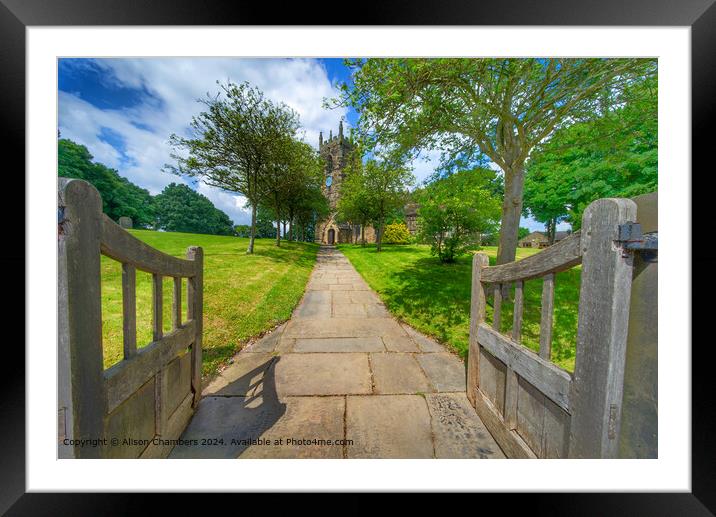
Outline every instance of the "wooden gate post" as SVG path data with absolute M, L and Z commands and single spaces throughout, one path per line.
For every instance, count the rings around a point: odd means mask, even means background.
M 194 261 L 195 269 L 195 275 L 187 280 L 188 288 L 187 305 L 189 313 L 187 318 L 195 320 L 195 337 L 192 346 L 192 379 L 191 383 L 194 394 L 193 406 L 197 405 L 201 397 L 202 355 L 203 311 L 203 249 L 200 247 L 188 247 L 187 254 L 187 259 Z
M 58 188 L 58 421 L 59 457 L 96 458 L 102 457 L 103 445 L 97 441 L 104 438 L 104 419 L 106 400 L 103 370 L 100 282 L 100 240 L 102 204 L 98 191 L 87 182 L 60 178 Z M 83 445 L 64 445 L 64 439 L 76 441 L 83 440 Z
M 480 353 L 477 335 L 477 330 L 479 325 L 485 318 L 486 297 L 481 281 L 481 273 L 483 268 L 489 266 L 489 259 L 487 255 L 483 253 L 478 253 L 473 256 L 472 269 L 471 300 L 471 311 L 468 359 L 467 384 L 467 397 L 474 407 L 476 403 L 477 390 L 479 386 L 479 357 Z
M 575 367 L 571 398 L 572 406 L 569 452 L 570 458 L 613 458 L 617 456 L 618 449 L 630 297 L 633 265 L 633 256 L 618 245 L 618 225 L 636 220 L 636 205 L 630 199 L 599 199 L 588 206 L 583 215 L 581 245 L 583 254 Z

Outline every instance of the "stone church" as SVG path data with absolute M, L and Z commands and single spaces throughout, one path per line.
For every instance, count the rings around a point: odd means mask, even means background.
M 334 137 L 331 131 L 327 140 L 324 141 L 322 131 L 319 135 L 319 154 L 324 163 L 324 181 L 321 189 L 329 204 L 329 216 L 325 219 L 317 222 L 315 234 L 315 242 L 327 245 L 332 245 L 338 243 L 357 243 L 362 240 L 361 225 L 354 225 L 347 222 L 338 220 L 337 207 L 342 182 L 345 178 L 345 169 L 353 149 L 350 140 L 344 137 L 342 120 L 339 125 L 338 135 Z M 411 234 L 416 233 L 417 204 L 409 203 L 404 210 L 406 224 Z M 374 228 L 368 224 L 365 228 L 365 239 L 367 243 L 376 243 L 376 233 Z
M 339 125 L 338 135 L 334 137 L 331 131 L 327 140 L 323 140 L 322 131 L 319 136 L 319 154 L 324 163 L 324 181 L 321 189 L 329 204 L 329 216 L 325 219 L 317 222 L 315 234 L 315 242 L 330 245 L 338 243 L 346 243 L 359 242 L 361 238 L 361 226 L 338 220 L 337 213 L 337 204 L 340 194 L 340 189 L 345 176 L 345 169 L 353 149 L 350 140 L 344 137 L 342 120 Z M 375 243 L 375 231 L 372 226 L 366 226 L 365 231 L 366 242 Z

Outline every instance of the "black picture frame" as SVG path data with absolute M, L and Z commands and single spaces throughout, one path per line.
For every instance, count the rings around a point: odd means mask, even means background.
M 110 0 L 0 0 L 0 143 L 5 157 L 19 158 L 12 171 L 24 170 L 25 124 L 25 30 L 27 26 L 100 25 L 418 25 L 691 26 L 692 132 L 693 169 L 705 171 L 699 176 L 699 189 L 692 189 L 692 214 L 677 214 L 683 218 L 692 217 L 692 242 L 701 242 L 708 233 L 710 193 L 704 182 L 712 166 L 710 131 L 716 114 L 716 0 L 591 0 L 578 3 L 568 0 L 504 0 L 494 3 L 459 0 L 397 2 L 364 3 L 342 15 L 338 3 L 201 2 L 196 0 L 145 0 L 141 2 Z M 534 512 L 555 515 L 712 515 L 716 510 L 716 448 L 712 439 L 715 408 L 710 381 L 714 352 L 709 340 L 692 347 L 692 489 L 691 493 L 599 494 L 550 494 L 510 495 L 510 505 L 524 503 Z M 25 494 L 25 354 L 17 339 L 3 345 L 2 388 L 0 398 L 0 512 L 15 515 L 54 513 L 60 509 L 67 515 L 126 514 L 139 504 L 136 495 L 110 494 Z M 24 292 L 24 276 L 33 273 L 25 268 L 25 225 L 14 224 L 6 236 L 16 244 L 4 249 L 0 260 L 6 271 L 23 271 L 26 275 L 5 275 L 5 288 L 15 292 L 13 313 L 4 312 L 10 321 L 24 321 L 24 307 L 19 294 Z M 690 248 L 692 273 L 715 270 L 716 251 L 704 245 Z M 692 302 L 692 323 L 709 321 L 708 304 L 699 302 L 695 292 Z M 25 189 L 16 171 L 12 197 L 22 205 L 25 198 L 17 189 Z M 710 291 L 712 282 L 701 283 L 701 290 Z M 690 181 L 689 171 L 683 171 L 685 181 Z M 686 349 L 689 343 L 672 344 Z

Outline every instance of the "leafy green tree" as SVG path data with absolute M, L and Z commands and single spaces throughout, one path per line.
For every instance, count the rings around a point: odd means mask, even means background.
M 420 230 L 422 238 L 431 245 L 431 253 L 439 258 L 441 262 L 447 263 L 454 262 L 457 257 L 465 253 L 472 247 L 479 244 L 480 234 L 494 231 L 500 216 L 500 201 L 490 189 L 490 178 L 495 173 L 487 169 L 469 171 L 461 171 L 427 185 L 420 193 L 418 213 Z
M 251 228 L 250 225 L 238 225 L 234 226 L 234 231 L 236 236 L 244 238 L 248 238 L 249 237 L 251 232 Z
M 186 185 L 171 183 L 158 195 L 154 199 L 158 227 L 166 231 L 223 235 L 234 235 L 234 230 L 233 222 L 225 213 L 215 207 L 208 198 L 196 192 Z
M 243 195 L 247 199 L 252 211 L 251 234 L 247 252 L 253 254 L 257 212 L 258 207 L 265 195 L 265 183 L 273 168 L 278 146 L 282 145 L 285 138 L 295 135 L 299 125 L 297 114 L 283 103 L 275 103 L 265 98 L 261 91 L 245 82 L 240 84 L 229 82 L 220 86 L 219 94 L 200 100 L 207 108 L 192 119 L 190 125 L 191 137 L 187 138 L 172 134 L 169 141 L 173 149 L 172 156 L 178 165 L 166 165 L 164 169 L 176 174 L 202 178 L 206 184 Z
M 545 224 L 552 243 L 557 222 L 568 221 L 575 230 L 580 227 L 583 210 L 594 200 L 605 197 L 631 197 L 656 190 L 658 186 L 658 110 L 656 77 L 635 84 L 626 91 L 624 105 L 615 110 L 605 111 L 600 117 L 559 129 L 550 140 L 536 148 L 528 164 L 525 182 L 525 213 Z
M 258 206 L 255 227 L 255 238 L 270 238 L 275 237 L 274 217 L 271 210 L 261 205 Z
M 522 239 L 531 233 L 529 229 L 524 227 L 519 227 L 518 234 L 518 240 L 521 239 Z
M 318 156 L 311 146 L 292 137 L 286 137 L 275 147 L 276 151 L 271 162 L 270 171 L 266 176 L 263 203 L 273 211 L 276 222 L 276 245 L 280 247 L 281 230 L 283 224 L 283 235 L 290 239 L 294 229 L 293 224 L 298 213 L 306 209 L 319 209 L 316 205 L 317 193 L 320 192 L 321 166 Z M 286 225 L 290 226 L 287 233 Z
M 394 155 L 413 158 L 423 149 L 441 149 L 443 168 L 453 168 L 491 161 L 499 166 L 505 178 L 497 264 L 515 260 L 520 216 L 522 212 L 525 165 L 533 148 L 562 126 L 589 119 L 624 102 L 623 90 L 634 81 L 656 75 L 657 65 L 655 59 L 549 58 L 431 59 L 377 58 L 346 60 L 354 69 L 350 85 L 343 84 L 340 99 L 329 102 L 330 106 L 345 105 L 353 107 L 359 113 L 358 134 L 370 149 L 386 149 Z
M 124 216 L 131 217 L 135 226 L 142 228 L 152 227 L 154 220 L 152 197 L 148 191 L 135 185 L 125 178 L 120 176 L 117 171 L 95 162 L 86 147 L 67 139 L 59 139 L 58 144 L 58 176 L 86 180 L 98 189 L 102 199 L 104 213 L 115 221 Z
M 380 252 L 382 248 L 382 239 L 384 227 L 386 220 L 403 207 L 408 196 L 407 188 L 415 182 L 412 172 L 403 166 L 383 160 L 372 158 L 363 162 L 356 158 L 350 165 L 350 171 L 346 173 L 347 179 L 341 191 L 342 195 L 346 195 L 349 201 L 342 205 L 344 214 L 354 216 L 347 219 L 353 222 L 367 214 L 376 231 L 376 251 Z M 359 208 L 358 203 L 364 204 L 366 208 Z M 365 238 L 363 233 L 363 243 Z
M 347 221 L 354 225 L 360 225 L 361 229 L 361 243 L 364 248 L 366 244 L 365 233 L 365 227 L 372 221 L 376 219 L 376 214 L 375 207 L 370 201 L 370 196 L 363 171 L 363 165 L 357 152 L 350 159 L 345 169 L 345 177 L 342 181 L 340 195 L 337 205 L 338 215 L 341 220 Z

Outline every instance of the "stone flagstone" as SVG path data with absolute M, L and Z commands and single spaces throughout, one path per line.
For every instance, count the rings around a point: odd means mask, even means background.
M 465 396 L 465 363 L 432 339 L 393 319 L 378 296 L 339 251 L 330 247 L 322 247 L 302 299 L 289 321 L 278 326 L 234 357 L 231 364 L 206 386 L 197 410 L 182 436 L 182 440 L 210 440 L 200 445 L 182 444 L 175 447 L 170 456 L 176 458 L 496 458 L 504 456 Z

